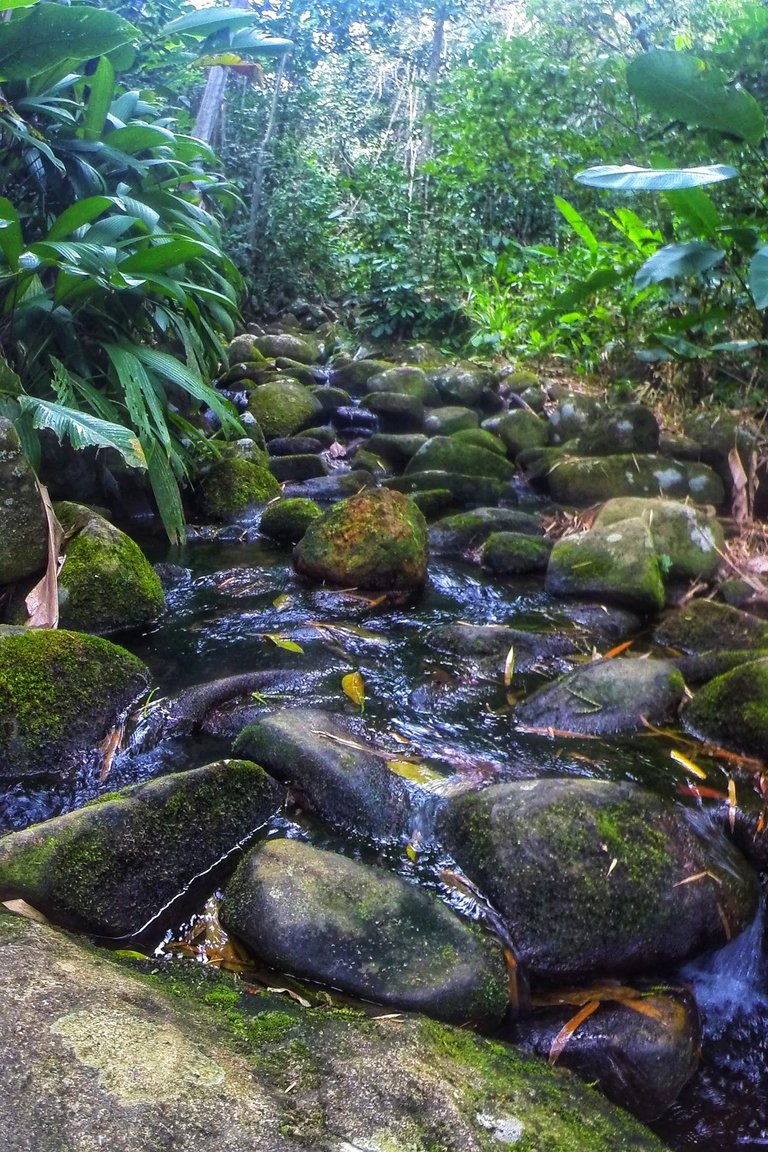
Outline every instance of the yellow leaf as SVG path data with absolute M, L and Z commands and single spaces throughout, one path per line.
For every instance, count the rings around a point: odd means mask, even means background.
M 415 760 L 403 759 L 393 759 L 388 761 L 388 767 L 396 774 L 414 783 L 426 786 L 444 782 L 445 777 L 440 773 Z
M 670 753 L 671 758 L 685 768 L 686 770 L 700 779 L 706 779 L 706 773 L 700 767 L 687 757 L 676 750 L 672 750 Z
M 277 610 L 279 612 L 284 610 L 290 602 L 291 598 L 289 594 L 283 593 L 273 598 L 273 605 Z
M 736 798 L 736 787 L 734 778 L 730 777 L 728 783 L 728 797 L 729 825 L 732 833 L 734 831 L 737 811 Z
M 362 675 L 358 670 L 347 674 L 342 679 L 341 684 L 344 692 L 357 706 L 358 704 L 363 711 L 365 702 L 365 684 Z
M 507 654 L 504 667 L 504 685 L 507 689 L 510 687 L 514 675 L 515 659 L 514 645 L 512 645 Z
M 406 856 L 414 863 L 417 861 L 417 854 L 416 850 L 410 842 L 405 849 Z
M 276 647 L 292 652 L 303 653 L 303 649 L 299 644 L 292 640 L 283 637 L 276 633 L 266 633 L 265 638 L 272 642 Z

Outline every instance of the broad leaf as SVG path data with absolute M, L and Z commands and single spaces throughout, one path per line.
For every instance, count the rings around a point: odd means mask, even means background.
M 115 69 L 112 63 L 106 56 L 102 56 L 94 73 L 89 79 L 90 91 L 83 129 L 84 139 L 91 141 L 98 140 L 102 134 L 108 113 L 109 113 L 115 88 Z
M 211 386 L 207 384 L 196 374 L 172 356 L 152 348 L 137 345 L 134 350 L 135 354 L 148 369 L 162 380 L 166 380 L 180 388 L 194 398 L 209 406 L 219 418 L 223 426 L 230 428 L 234 432 L 242 434 L 242 428 L 231 406 Z
M 69 236 L 77 229 L 93 221 L 112 205 L 112 198 L 105 196 L 93 196 L 76 202 L 63 211 L 51 226 L 46 239 L 50 241 L 57 241 Z
M 234 50 L 247 52 L 250 56 L 265 56 L 274 57 L 281 56 L 293 49 L 293 42 L 287 39 L 268 37 L 264 37 L 256 30 L 245 29 L 234 34 L 231 38 L 231 46 Z
M 0 248 L 10 268 L 15 272 L 19 267 L 19 258 L 24 248 L 22 233 L 18 214 L 14 205 L 5 197 L 0 197 Z
M 729 166 L 718 164 L 679 169 L 659 169 L 645 168 L 633 165 L 600 165 L 578 172 L 574 178 L 577 182 L 591 187 L 624 191 L 676 191 L 716 183 L 735 178 L 738 174 L 737 170 Z
M 148 474 L 160 517 L 170 542 L 179 545 L 183 543 L 185 538 L 185 520 L 178 481 L 169 457 L 158 442 L 152 439 L 144 439 L 142 444 L 146 457 Z
M 0 81 L 26 80 L 69 61 L 80 62 L 103 55 L 133 40 L 137 33 L 134 27 L 114 13 L 78 4 L 71 7 L 47 3 L 38 5 L 8 22 L 0 22 Z
M 19 396 L 18 401 L 22 411 L 31 412 L 33 417 L 33 426 L 38 429 L 47 428 L 53 431 L 61 441 L 67 436 L 75 450 L 87 447 L 111 448 L 117 451 L 129 467 L 146 468 L 147 464 L 145 454 L 133 431 L 122 426 L 105 421 L 83 412 L 28 396 Z
M 692 275 L 697 275 L 715 266 L 724 258 L 725 254 L 723 250 L 701 241 L 694 241 L 689 243 L 665 245 L 649 258 L 636 274 L 634 283 L 636 288 L 640 289 L 665 281 Z
M 696 127 L 715 130 L 744 140 L 753 145 L 759 145 L 765 132 L 765 121 L 761 108 L 755 99 L 742 89 L 728 86 L 726 75 L 695 56 L 673 51 L 655 50 L 637 55 L 627 67 L 627 82 L 631 93 L 639 100 L 667 119 L 680 121 Z
M 140 276 L 144 273 L 160 272 L 184 264 L 193 259 L 204 255 L 209 250 L 201 242 L 187 238 L 177 238 L 145 248 L 120 261 L 120 273 Z
M 591 252 L 596 252 L 599 246 L 597 239 L 578 211 L 567 201 L 556 195 L 554 199 L 556 206 L 570 226 Z
M 255 13 L 241 9 L 235 10 L 216 7 L 203 9 L 191 12 L 170 22 L 163 27 L 162 31 L 164 35 L 172 35 L 176 33 L 182 33 L 207 36 L 223 29 L 234 29 L 253 25 L 259 20 Z
M 768 307 L 768 246 L 762 246 L 754 255 L 749 266 L 749 289 L 757 309 L 762 309 Z
M 363 711 L 365 703 L 365 683 L 362 675 L 358 670 L 345 675 L 341 682 L 343 691 L 347 697 L 353 701 Z
M 697 234 L 714 237 L 721 225 L 721 217 L 714 203 L 708 194 L 700 187 L 667 192 L 664 197 L 675 213 L 684 220 Z
M 156 125 L 136 124 L 130 124 L 125 127 L 119 128 L 109 133 L 105 141 L 109 148 L 131 155 L 163 146 L 173 145 L 175 141 L 173 133 Z

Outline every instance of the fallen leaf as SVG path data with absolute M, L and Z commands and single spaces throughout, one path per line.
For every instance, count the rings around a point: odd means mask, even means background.
M 735 826 L 737 810 L 736 799 L 736 786 L 734 778 L 730 777 L 728 783 L 728 816 L 731 832 L 735 831 Z
M 12 913 L 45 925 L 50 923 L 46 916 L 30 905 L 25 901 L 21 899 L 2 901 L 2 906 Z
M 705 780 L 707 775 L 698 765 L 677 750 L 673 750 L 669 753 L 672 759 L 686 769 L 686 770 L 700 779 Z
M 291 596 L 285 592 L 276 596 L 273 600 L 273 605 L 277 610 L 279 612 L 287 608 L 291 600 Z
M 119 723 L 113 727 L 97 747 L 102 759 L 98 779 L 99 784 L 104 782 L 110 773 L 114 757 L 121 749 L 125 731 L 125 723 Z
M 672 886 L 674 888 L 698 881 L 708 877 L 720 885 L 722 882 L 719 877 L 710 871 L 704 870 L 683 879 Z
M 355 671 L 345 675 L 342 679 L 341 684 L 345 695 L 363 711 L 365 704 L 365 685 L 363 677 L 359 671 Z
M 737 525 L 741 526 L 751 519 L 748 478 L 740 459 L 737 448 L 733 446 L 728 455 L 728 463 L 732 481 L 732 495 L 731 514 Z
M 279 648 L 292 652 L 303 653 L 304 649 L 299 644 L 292 640 L 284 637 L 276 633 L 265 633 L 265 638 L 270 641 Z
M 603 659 L 611 659 L 619 655 L 629 649 L 635 641 L 631 639 L 614 647 L 604 654 Z
M 47 529 L 47 565 L 45 574 L 26 597 L 25 604 L 29 618 L 28 627 L 57 629 L 59 617 L 58 588 L 58 574 L 64 562 L 64 557 L 61 552 L 65 534 L 55 514 L 46 488 L 36 480 L 38 490 L 46 517 Z
M 510 687 L 514 676 L 515 662 L 515 656 L 514 645 L 512 645 L 509 650 L 506 657 L 504 667 L 504 679 L 503 681 L 505 689 Z
M 304 1008 L 311 1008 L 311 1002 L 291 989 L 286 987 L 268 987 L 267 992 L 280 995 L 284 995 L 291 999 Z
M 600 1000 L 591 1000 L 563 1026 L 554 1039 L 550 1048 L 548 1059 L 549 1066 L 553 1066 L 559 1058 L 568 1043 L 580 1025 L 592 1014 L 596 1011 L 600 1004 Z

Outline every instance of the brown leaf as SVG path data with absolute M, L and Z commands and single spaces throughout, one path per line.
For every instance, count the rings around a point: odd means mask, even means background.
M 749 494 L 749 481 L 740 459 L 737 449 L 733 446 L 728 455 L 728 463 L 732 481 L 732 501 L 731 514 L 737 525 L 741 526 L 751 519 L 751 512 Z
M 36 480 L 47 522 L 48 554 L 46 573 L 26 597 L 25 604 L 29 616 L 28 627 L 57 628 L 59 617 L 58 588 L 58 574 L 64 561 L 61 551 L 64 538 L 64 532 L 56 517 L 46 488 Z
M 591 1000 L 565 1024 L 554 1039 L 550 1048 L 548 1059 L 549 1066 L 553 1066 L 559 1058 L 568 1043 L 583 1021 L 596 1011 L 600 1004 L 600 1000 Z

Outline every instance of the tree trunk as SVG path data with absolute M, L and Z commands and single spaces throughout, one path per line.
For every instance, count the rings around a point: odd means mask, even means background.
M 248 234 L 247 240 L 251 253 L 255 249 L 259 215 L 261 207 L 268 149 L 272 139 L 276 125 L 280 92 L 288 54 L 284 53 L 280 58 L 275 78 L 269 116 L 263 138 L 256 154 L 253 173 Z
M 203 95 L 197 115 L 193 131 L 194 136 L 209 144 L 213 144 L 219 125 L 223 107 L 228 77 L 227 68 L 219 66 L 214 66 L 209 70 Z M 248 9 L 250 0 L 230 0 L 230 7 Z

